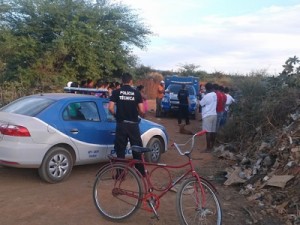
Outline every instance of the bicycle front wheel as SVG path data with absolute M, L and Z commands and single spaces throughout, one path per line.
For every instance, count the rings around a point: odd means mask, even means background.
M 122 164 L 115 164 L 108 166 L 104 167 L 102 171 L 100 170 L 98 174 L 94 183 L 93 192 L 93 197 L 95 205 L 98 210 L 102 216 L 109 220 L 114 221 L 118 221 L 123 220 L 129 217 L 140 207 L 142 200 L 142 187 L 141 182 L 137 174 L 133 169 L 126 166 Z
M 201 187 L 196 179 L 193 177 L 184 181 L 180 187 L 177 194 L 176 205 L 177 212 L 181 225 L 221 225 L 222 221 L 222 211 L 220 203 L 218 198 L 216 194 L 210 184 L 204 180 L 201 180 Z

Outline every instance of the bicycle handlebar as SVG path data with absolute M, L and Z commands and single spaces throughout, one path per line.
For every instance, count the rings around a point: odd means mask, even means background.
M 193 135 L 192 138 L 189 139 L 186 143 L 182 144 L 178 144 L 174 142 L 172 145 L 173 147 L 174 145 L 177 150 L 179 154 L 183 156 L 184 155 L 189 154 L 193 151 L 194 145 L 194 140 L 196 136 L 201 136 L 207 133 L 207 131 L 205 130 L 201 130 L 203 131 L 200 131 Z M 191 142 L 191 149 L 190 147 L 189 151 L 182 152 L 182 151 L 179 146 L 184 146 L 190 142 L 191 140 L 192 144 Z

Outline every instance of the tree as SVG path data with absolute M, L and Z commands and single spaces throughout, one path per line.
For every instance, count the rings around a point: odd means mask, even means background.
M 155 70 L 148 66 L 143 65 L 139 65 L 141 66 L 136 67 L 134 73 L 138 79 L 139 78 L 142 79 L 147 77 L 151 72 L 155 72 Z
M 298 73 L 299 67 L 295 69 L 297 70 L 295 71 L 294 72 L 294 68 L 298 63 L 299 65 L 300 61 L 298 57 L 296 56 L 292 57 L 289 57 L 286 61 L 284 66 L 283 64 L 284 69 L 281 74 L 284 75 L 286 75 L 291 74 L 295 72 L 296 73 Z
M 136 58 L 132 53 L 132 47 L 144 48 L 148 42 L 148 37 L 152 32 L 141 21 L 131 8 L 119 3 L 113 4 L 106 0 L 99 0 L 95 3 L 83 0 L 14 0 L 10 1 L 4 1 L 0 9 L 0 40 L 0 51 L 5 52 L 0 55 L 0 62 L 5 60 L 6 66 L 3 76 L 5 80 L 12 81 L 16 80 L 30 87 L 38 86 L 45 86 L 50 83 L 63 84 L 69 80 L 81 80 L 89 77 L 93 79 L 117 76 L 135 66 Z
M 295 57 L 290 57 L 286 62 L 286 64 L 292 65 L 296 65 L 296 64 L 300 63 L 300 61 L 297 56 L 293 56 Z
M 199 69 L 200 67 L 199 65 L 191 64 L 182 64 L 178 70 L 179 73 L 183 76 L 190 76 L 194 75 L 197 71 L 198 67 Z
M 286 60 L 285 65 L 283 65 L 284 69 L 283 70 L 278 78 L 278 79 L 282 86 L 283 85 L 287 85 L 290 87 L 300 87 L 300 61 L 298 57 L 296 56 L 292 57 L 291 57 Z M 297 66 L 298 64 L 298 68 Z

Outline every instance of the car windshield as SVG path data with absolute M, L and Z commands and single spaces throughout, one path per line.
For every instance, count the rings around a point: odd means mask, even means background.
M 181 85 L 179 84 L 172 84 L 167 88 L 167 92 L 168 91 L 171 93 L 179 94 L 178 93 L 181 88 Z M 188 85 L 186 85 L 186 89 L 189 91 L 189 95 L 195 95 L 195 91 L 193 87 L 194 86 Z
M 25 115 L 30 116 L 34 116 L 46 108 L 54 102 L 54 100 L 45 98 L 31 97 L 26 97 L 17 100 L 1 108 L 0 111 L 5 112 L 9 112 L 17 114 Z

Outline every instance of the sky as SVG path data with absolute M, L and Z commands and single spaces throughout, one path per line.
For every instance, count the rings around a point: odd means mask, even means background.
M 263 71 L 271 75 L 277 75 L 283 70 L 282 66 L 289 57 L 295 56 L 300 57 L 300 0 L 183 0 L 118 0 L 117 2 L 127 5 L 136 13 L 141 20 L 154 34 L 149 38 L 150 42 L 144 50 L 134 48 L 134 54 L 138 56 L 140 64 L 159 70 L 169 70 L 175 72 L 184 65 L 191 64 L 198 66 L 198 69 L 209 73 L 218 72 L 229 74 L 248 74 Z

